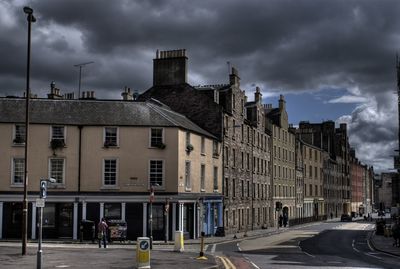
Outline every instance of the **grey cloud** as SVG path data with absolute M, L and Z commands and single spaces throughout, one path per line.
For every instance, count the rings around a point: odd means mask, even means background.
M 44 96 L 53 79 L 64 92 L 77 91 L 77 69 L 72 65 L 87 61 L 95 61 L 93 65 L 84 69 L 83 90 L 96 90 L 98 97 L 119 98 L 122 87 L 126 85 L 142 91 L 150 87 L 152 82 L 152 62 L 156 49 L 167 49 L 186 48 L 189 56 L 189 76 L 193 84 L 227 83 L 228 77 L 227 60 L 238 68 L 244 87 L 249 87 L 253 84 L 262 85 L 265 93 L 273 91 L 327 91 L 331 88 L 349 89 L 353 87 L 360 87 L 360 96 L 368 95 L 376 97 L 376 113 L 388 104 L 388 99 L 381 94 L 395 91 L 394 57 L 399 41 L 400 18 L 397 13 L 400 7 L 400 2 L 395 0 L 381 1 L 340 1 L 282 0 L 186 1 L 182 0 L 158 1 L 58 0 L 33 0 L 29 2 L 38 20 L 33 26 L 32 61 L 32 90 Z M 26 44 L 26 18 L 22 11 L 22 5 L 13 2 L 0 11 L 8 13 L 16 21 L 0 28 L 0 94 L 20 93 L 25 84 Z M 354 127 L 365 128 L 367 134 L 355 133 L 360 140 L 373 141 L 377 136 L 389 140 L 393 135 L 394 125 L 385 121 L 380 128 L 374 128 L 361 117 L 369 110 L 356 111 L 351 115 Z M 76 47 L 66 28 L 79 33 L 83 47 Z

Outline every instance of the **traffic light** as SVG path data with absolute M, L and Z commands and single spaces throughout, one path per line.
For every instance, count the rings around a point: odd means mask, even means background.
M 42 180 L 40 183 L 40 198 L 46 198 L 47 190 L 47 181 Z

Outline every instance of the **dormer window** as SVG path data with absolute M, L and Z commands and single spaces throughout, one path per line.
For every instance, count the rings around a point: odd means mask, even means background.
M 25 139 L 26 129 L 24 124 L 16 124 L 15 126 L 15 130 L 13 142 L 15 144 L 23 144 L 25 143 Z
M 104 146 L 107 147 L 114 147 L 118 146 L 118 128 L 116 127 L 105 127 L 104 130 Z

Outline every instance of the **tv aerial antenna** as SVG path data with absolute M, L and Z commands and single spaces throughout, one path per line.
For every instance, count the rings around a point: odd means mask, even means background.
M 79 78 L 78 95 L 78 99 L 80 98 L 81 92 L 81 85 L 82 71 L 82 67 L 86 67 L 85 66 L 93 63 L 95 62 L 92 61 L 83 63 L 77 64 L 75 64 L 74 67 L 79 67 Z

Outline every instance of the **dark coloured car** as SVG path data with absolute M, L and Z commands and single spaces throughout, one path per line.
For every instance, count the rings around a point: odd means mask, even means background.
M 350 221 L 351 222 L 352 221 L 352 217 L 350 215 L 346 214 L 342 214 L 341 216 L 341 220 L 342 222 L 346 221 Z

